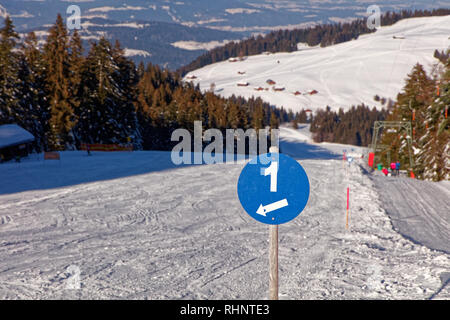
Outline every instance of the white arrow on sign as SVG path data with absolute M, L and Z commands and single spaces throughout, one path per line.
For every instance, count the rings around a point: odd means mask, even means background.
M 267 205 L 263 207 L 262 203 L 256 212 L 256 213 L 261 215 L 266 216 L 267 213 L 277 210 L 284 207 L 288 206 L 287 198 Z

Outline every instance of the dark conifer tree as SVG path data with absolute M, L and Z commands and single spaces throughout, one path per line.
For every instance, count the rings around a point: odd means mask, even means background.
M 117 40 L 113 49 L 113 55 L 112 53 L 113 60 L 117 67 L 117 69 L 114 75 L 117 84 L 120 89 L 119 102 L 118 100 L 117 118 L 120 119 L 120 124 L 122 127 L 121 133 L 126 135 L 126 139 L 133 143 L 135 148 L 140 149 L 142 142 L 138 128 L 139 126 L 134 103 L 132 102 L 136 100 L 138 77 L 136 68 L 133 62 L 125 57 L 124 52 Z M 125 142 L 122 138 L 120 142 Z
M 450 58 L 446 63 L 446 70 L 440 80 L 441 86 L 439 92 L 432 104 L 426 109 L 425 124 L 426 130 L 420 141 L 423 146 L 417 158 L 418 168 L 418 173 L 419 177 L 428 180 L 437 181 L 450 179 L 450 122 L 448 116 L 448 110 L 450 107 Z
M 21 97 L 19 105 L 19 109 L 22 114 L 20 125 L 35 136 L 34 146 L 36 151 L 48 150 L 46 135 L 49 130 L 49 124 L 50 112 L 45 89 L 46 84 L 45 69 L 46 69 L 42 53 L 38 48 L 38 43 L 35 33 L 31 32 L 26 37 L 21 47 L 21 57 L 20 77 L 22 80 L 19 88 Z
M 69 50 L 69 36 L 61 15 L 58 15 L 55 25 L 50 28 L 46 43 L 44 47 L 44 57 L 47 67 L 46 72 L 48 98 L 50 107 L 50 118 L 49 122 L 50 128 L 48 139 L 49 148 L 59 150 L 72 147 L 74 141 L 73 136 L 72 129 L 75 124 L 74 109 L 70 80 L 71 76 L 70 67 L 71 69 Z
M 385 132 L 382 137 L 381 143 L 390 147 L 391 156 L 392 160 L 398 160 L 402 163 L 409 163 L 409 157 L 408 140 L 411 138 L 412 146 L 418 150 L 422 148 L 424 141 L 420 138 L 426 133 L 426 127 L 425 120 L 427 116 L 427 110 L 433 99 L 434 87 L 435 89 L 434 81 L 429 78 L 422 65 L 416 64 L 406 80 L 405 85 L 402 91 L 397 97 L 397 102 L 393 108 L 387 120 L 394 121 L 404 121 L 411 122 L 412 126 L 412 137 L 400 132 Z M 420 172 L 424 169 L 418 164 L 414 170 Z
M 105 38 L 101 38 L 97 44 L 92 44 L 83 68 L 80 89 L 81 104 L 78 108 L 78 116 L 79 122 L 77 128 L 77 134 L 81 141 L 88 143 L 120 143 L 124 144 L 128 142 L 128 137 L 136 138 L 136 125 L 137 127 L 134 105 L 132 104 L 134 92 L 131 85 L 135 82 L 133 68 L 126 61 L 122 61 L 122 55 L 118 50 L 114 50 L 111 45 Z
M 20 81 L 18 72 L 19 70 L 19 56 L 14 50 L 16 47 L 19 37 L 15 30 L 11 19 L 7 16 L 4 21 L 4 25 L 0 30 L 0 124 L 20 122 L 20 118 L 24 116 L 18 109 L 19 98 L 19 89 Z

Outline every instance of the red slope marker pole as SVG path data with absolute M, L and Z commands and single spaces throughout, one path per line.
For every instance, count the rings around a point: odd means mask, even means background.
M 347 189 L 347 201 L 346 216 L 346 229 L 348 229 L 349 225 L 349 190 L 350 190 L 348 186 Z

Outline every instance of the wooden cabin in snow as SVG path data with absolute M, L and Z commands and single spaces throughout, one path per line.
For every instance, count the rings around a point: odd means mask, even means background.
M 192 80 L 197 79 L 197 76 L 193 75 L 189 75 L 185 77 L 187 78 L 185 79 Z
M 262 91 L 265 89 L 263 87 L 259 86 L 260 87 L 255 87 L 254 90 L 257 91 Z
M 239 76 L 240 75 L 243 75 L 247 73 L 244 71 L 238 71 Z
M 318 91 L 314 89 L 310 89 L 308 90 L 303 94 L 308 95 L 314 95 L 318 93 Z
M 293 94 L 296 96 L 301 95 L 301 92 L 299 91 L 295 91 Z
M 16 158 L 26 157 L 32 150 L 31 143 L 36 139 L 31 133 L 19 126 L 15 124 L 6 124 L 4 125 L 0 125 L 0 162 L 7 161 L 11 159 Z
M 250 84 L 249 83 L 245 81 L 241 81 L 237 83 L 237 86 L 242 87 L 246 87 Z
M 266 80 L 266 83 L 269 85 L 275 85 L 276 83 L 276 82 L 270 79 Z
M 280 86 L 274 86 L 273 89 L 275 91 L 283 91 L 286 89 L 284 87 Z

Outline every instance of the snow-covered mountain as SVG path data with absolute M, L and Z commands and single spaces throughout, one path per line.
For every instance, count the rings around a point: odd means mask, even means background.
M 406 77 L 416 63 L 422 63 L 428 71 L 432 71 L 438 61 L 432 57 L 435 50 L 445 50 L 450 48 L 450 16 L 437 17 L 415 18 L 403 20 L 392 26 L 382 27 L 376 32 L 368 35 L 363 35 L 359 39 L 324 48 L 299 46 L 299 51 L 291 53 L 263 54 L 249 57 L 241 61 L 226 61 L 210 65 L 194 71 L 186 75 L 185 80 L 200 84 L 201 89 L 210 91 L 211 83 L 215 84 L 216 92 L 222 96 L 240 95 L 246 97 L 257 96 L 274 105 L 298 111 L 303 108 L 312 110 L 329 106 L 335 109 L 341 107 L 345 109 L 361 103 L 371 106 L 381 107 L 380 103 L 374 100 L 375 95 L 389 99 L 395 99 L 397 94 L 402 88 Z M 266 80 L 273 80 L 276 84 L 268 84 Z
M 347 21 L 367 16 L 367 8 L 371 3 L 349 0 L 342 0 L 335 4 L 329 1 L 303 0 L 287 0 L 283 1 L 273 0 L 220 0 L 216 1 L 196 0 L 129 0 L 125 1 L 109 0 L 0 0 L 0 17 L 11 16 L 18 30 L 23 33 L 32 30 L 45 31 L 55 20 L 58 12 L 66 19 L 72 16 L 73 12 L 67 12 L 69 6 L 76 5 L 80 8 L 81 23 L 85 40 L 96 40 L 101 34 L 112 40 L 117 39 L 125 45 L 136 62 L 140 61 L 156 63 L 174 69 L 185 65 L 209 49 L 227 41 L 241 39 L 255 33 L 263 33 L 275 29 L 299 27 L 323 23 Z M 409 0 L 380 0 L 376 3 L 382 11 L 408 9 L 427 9 L 450 6 L 448 1 L 429 2 L 428 0 L 417 0 L 413 3 Z
M 118 21 L 133 21 L 138 20 L 172 22 L 190 26 L 198 26 L 231 31 L 262 32 L 275 28 L 286 27 L 308 23 L 323 23 L 350 20 L 366 15 L 367 8 L 373 1 L 340 0 L 337 4 L 332 1 L 306 0 L 217 0 L 213 1 L 199 0 L 130 0 L 122 1 L 112 0 L 41 0 L 37 1 L 23 0 L 1 0 L 0 3 L 3 8 L 1 12 L 5 11 L 18 21 L 18 27 L 25 29 L 53 22 L 57 13 L 65 14 L 68 6 L 75 4 L 80 7 L 82 17 L 90 17 L 95 16 Z M 409 9 L 426 9 L 449 6 L 449 1 L 407 0 L 379 0 L 375 2 L 382 11 Z

